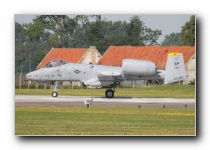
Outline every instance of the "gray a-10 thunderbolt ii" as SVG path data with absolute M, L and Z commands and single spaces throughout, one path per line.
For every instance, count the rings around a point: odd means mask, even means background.
M 52 93 L 53 98 L 58 96 L 57 88 L 58 86 L 57 81 L 79 81 L 83 82 L 86 86 L 95 87 L 107 88 L 104 95 L 108 98 L 114 97 L 115 88 L 119 86 L 121 81 L 130 80 L 153 80 L 164 79 L 164 83 L 167 84 L 181 81 L 186 80 L 187 76 L 185 70 L 185 66 L 182 53 L 169 53 L 166 64 L 166 70 L 157 70 L 156 64 L 152 62 L 147 60 L 127 59 L 123 59 L 122 63 L 122 67 L 114 66 L 97 65 L 89 64 L 79 64 L 71 63 L 67 61 L 63 60 L 52 60 L 44 67 L 35 71 L 29 73 L 25 76 L 28 80 L 32 80 L 38 82 L 48 82 L 52 84 L 54 89 Z

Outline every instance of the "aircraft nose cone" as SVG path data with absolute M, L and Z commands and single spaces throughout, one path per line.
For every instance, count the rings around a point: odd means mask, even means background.
M 26 76 L 26 78 L 30 80 L 32 77 L 31 73 L 28 73 Z

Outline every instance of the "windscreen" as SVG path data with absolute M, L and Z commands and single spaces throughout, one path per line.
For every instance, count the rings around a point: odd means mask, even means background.
M 53 60 L 49 62 L 43 67 L 46 68 L 53 67 L 60 66 L 71 62 L 64 60 Z

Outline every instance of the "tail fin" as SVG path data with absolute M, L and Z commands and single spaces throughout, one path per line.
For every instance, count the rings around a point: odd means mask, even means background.
M 187 79 L 187 75 L 185 70 L 185 66 L 183 56 L 181 53 L 169 53 L 168 56 L 166 66 L 165 80 L 164 78 L 165 85 L 166 84 L 182 81 Z

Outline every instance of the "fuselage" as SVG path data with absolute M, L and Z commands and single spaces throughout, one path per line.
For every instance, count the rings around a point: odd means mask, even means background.
M 110 71 L 115 71 L 122 72 L 122 68 L 121 67 L 111 66 L 96 65 L 84 64 L 79 64 L 70 63 L 60 66 L 53 67 L 47 68 L 42 68 L 32 72 L 28 73 L 26 77 L 28 78 L 26 79 L 37 81 L 80 81 L 87 80 L 94 77 L 94 76 L 98 76 L 100 73 L 101 72 L 107 71 L 107 69 Z
M 155 74 L 147 76 L 145 75 L 141 75 L 123 74 L 122 69 L 122 67 L 114 66 L 97 65 L 87 64 L 81 64 L 70 63 L 60 66 L 53 67 L 47 68 L 42 68 L 32 72 L 28 73 L 26 77 L 29 80 L 39 81 L 43 82 L 48 81 L 80 81 L 85 82 L 95 78 L 99 79 L 101 81 L 105 81 L 103 82 L 109 81 L 118 80 L 116 81 L 132 80 L 146 80 L 163 79 L 165 76 L 165 71 L 163 70 L 158 70 Z M 99 75 L 103 72 L 117 72 L 121 75 L 119 76 L 112 75 L 106 76 L 101 76 Z M 138 68 L 136 69 L 140 69 L 142 68 Z

